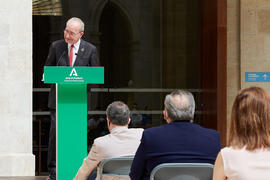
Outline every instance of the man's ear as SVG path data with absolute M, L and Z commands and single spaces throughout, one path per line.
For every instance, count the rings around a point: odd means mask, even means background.
M 81 39 L 84 34 L 84 32 L 80 32 L 80 33 Z
M 164 119 L 167 120 L 168 116 L 167 115 L 167 111 L 164 109 L 163 111 Z
M 170 123 L 171 121 L 168 116 L 168 114 L 165 108 L 163 112 L 164 116 L 164 120 L 165 119 L 167 123 Z
M 129 125 L 131 121 L 131 119 L 129 117 L 127 125 Z
M 110 124 L 110 119 L 107 117 L 106 117 L 108 128 Z

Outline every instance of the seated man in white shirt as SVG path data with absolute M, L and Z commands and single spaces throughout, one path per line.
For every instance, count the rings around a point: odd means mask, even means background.
M 128 129 L 128 125 L 130 122 L 130 111 L 127 105 L 120 101 L 115 101 L 108 106 L 106 112 L 107 118 L 107 123 L 110 134 L 95 139 L 92 147 L 88 155 L 84 160 L 82 165 L 78 171 L 76 176 L 73 180 L 86 180 L 93 170 L 97 167 L 99 173 L 99 166 L 101 161 L 107 158 L 113 157 L 128 156 L 134 156 L 138 147 L 139 146 L 143 130 L 142 128 L 132 128 Z M 103 179 L 107 180 L 113 178 L 109 176 L 104 176 Z

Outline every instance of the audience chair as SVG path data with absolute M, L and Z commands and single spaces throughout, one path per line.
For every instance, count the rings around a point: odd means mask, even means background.
M 100 175 L 100 180 L 102 180 L 102 175 L 116 176 L 121 177 L 129 177 L 130 170 L 134 156 L 123 156 L 125 157 L 120 157 L 110 158 L 104 159 L 101 163 L 100 168 L 100 172 L 99 177 Z
M 213 170 L 213 166 L 212 164 L 204 163 L 164 163 L 155 167 L 152 171 L 150 176 L 150 180 L 212 180 Z

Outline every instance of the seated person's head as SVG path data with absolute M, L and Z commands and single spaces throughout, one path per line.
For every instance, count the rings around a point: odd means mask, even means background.
M 111 130 L 110 126 L 128 126 L 128 125 L 130 121 L 130 111 L 127 105 L 124 103 L 120 101 L 115 101 L 108 106 L 106 111 L 107 119 L 109 130 Z
M 195 102 L 193 96 L 190 92 L 182 90 L 176 90 L 166 96 L 164 104 L 165 108 L 163 112 L 164 114 L 164 118 L 169 124 L 171 121 L 182 120 L 193 120 L 194 116 L 195 108 Z
M 245 146 L 247 150 L 254 150 L 258 148 L 267 147 L 265 148 L 270 148 L 270 98 L 266 91 L 259 87 L 250 87 L 240 91 L 236 97 L 232 108 L 231 117 L 231 124 L 229 134 L 229 145 L 237 148 L 241 148 Z

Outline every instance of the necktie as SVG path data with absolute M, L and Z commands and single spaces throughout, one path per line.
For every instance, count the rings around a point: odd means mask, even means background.
M 73 49 L 74 45 L 71 45 L 69 56 L 69 63 L 72 68 L 73 55 Z

